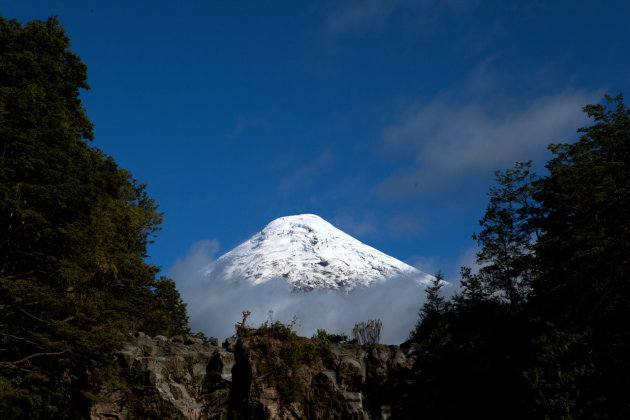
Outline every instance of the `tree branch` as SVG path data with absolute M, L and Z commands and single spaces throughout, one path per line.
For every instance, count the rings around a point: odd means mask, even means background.
M 20 360 L 11 362 L 0 362 L 0 366 L 17 367 L 17 365 L 27 361 L 35 357 L 44 356 L 48 356 L 59 355 L 67 352 L 67 350 L 59 352 L 52 352 L 36 353 L 32 355 L 26 357 Z
M 35 346 L 41 349 L 42 348 L 43 348 L 41 344 L 37 343 L 36 343 L 25 338 L 20 337 L 13 335 L 0 332 L 0 336 L 1 335 L 8 337 L 13 338 L 17 340 L 24 341 L 34 345 Z
M 30 317 L 34 319 L 44 323 L 48 325 L 50 325 L 50 322 L 46 321 L 31 314 L 22 308 L 20 306 L 18 309 Z

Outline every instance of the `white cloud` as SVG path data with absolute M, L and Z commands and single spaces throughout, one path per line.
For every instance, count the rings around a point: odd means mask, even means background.
M 393 279 L 385 283 L 376 284 L 369 288 L 346 295 L 337 292 L 317 291 L 306 293 L 292 293 L 283 279 L 275 279 L 259 285 L 251 285 L 246 281 L 231 283 L 216 282 L 212 283 L 200 277 L 199 287 L 184 297 L 195 299 L 191 304 L 191 325 L 193 329 L 200 330 L 211 336 L 226 337 L 234 334 L 234 324 L 239 321 L 243 310 L 250 310 L 252 314 L 249 321 L 252 326 L 258 326 L 266 319 L 269 310 L 273 311 L 275 319 L 285 323 L 290 322 L 294 316 L 298 317 L 301 325 L 297 332 L 302 336 L 311 336 L 319 328 L 324 328 L 329 332 L 350 334 L 354 324 L 371 319 L 381 318 L 384 327 L 381 342 L 389 344 L 398 344 L 405 340 L 418 319 L 418 311 L 424 301 L 424 288 L 419 286 L 412 279 Z
M 269 309 L 274 312 L 274 319 L 288 324 L 294 316 L 299 317 L 301 326 L 298 330 L 299 335 L 310 336 L 320 327 L 331 333 L 344 333 L 350 335 L 354 324 L 371 319 L 379 318 L 383 321 L 382 343 L 398 344 L 404 341 L 418 320 L 418 312 L 424 301 L 424 287 L 418 286 L 413 279 L 403 277 L 376 284 L 369 288 L 346 295 L 334 292 L 318 291 L 307 293 L 292 293 L 283 279 L 278 279 L 254 286 L 245 281 L 235 282 L 211 281 L 203 275 L 202 269 L 211 261 L 217 245 L 216 241 L 203 241 L 194 245 L 184 260 L 178 260 L 167 274 L 175 280 L 184 300 L 188 305 L 191 326 L 194 331 L 202 331 L 209 336 L 224 338 L 234 334 L 234 324 L 241 320 L 243 310 L 251 310 L 249 324 L 256 327 L 266 320 Z M 450 284 L 445 293 L 453 293 Z
M 479 247 L 475 245 L 469 248 L 462 253 L 458 258 L 456 266 L 458 270 L 462 267 L 467 267 L 471 268 L 472 273 L 477 273 L 480 267 L 477 263 L 476 258 L 477 260 L 477 254 L 479 251 Z
M 434 256 L 430 257 L 419 256 L 417 255 L 412 255 L 405 260 L 406 263 L 428 274 L 435 275 L 438 270 L 444 270 L 445 266 L 448 266 L 447 261 L 443 258 Z M 448 281 L 451 281 L 450 277 L 445 279 Z
M 452 94 L 448 92 L 441 94 L 429 103 L 386 129 L 384 133 L 384 142 L 390 151 L 415 157 L 414 162 L 405 170 L 399 171 L 375 186 L 375 192 L 382 198 L 397 198 L 415 195 L 426 190 L 438 188 L 456 180 L 460 180 L 474 173 L 511 166 L 515 161 L 522 161 L 541 155 L 548 144 L 570 139 L 577 128 L 585 125 L 587 119 L 581 110 L 584 105 L 596 101 L 600 94 L 578 90 L 573 90 L 538 98 L 516 106 L 507 99 L 496 98 L 492 101 L 483 103 L 472 100 L 463 104 Z
M 190 278 L 196 276 L 196 269 L 199 267 L 203 267 L 213 261 L 216 254 L 220 248 L 219 242 L 214 239 L 210 240 L 202 240 L 193 244 L 184 259 L 177 258 L 173 265 L 168 272 L 169 276 L 179 280 L 184 283 Z
M 410 256 L 405 262 L 422 271 L 434 275 L 439 271 L 442 271 L 446 281 L 452 283 L 452 292 L 458 291 L 461 278 L 460 271 L 462 266 L 470 267 L 473 273 L 477 273 L 480 267 L 476 262 L 476 255 L 479 250 L 478 245 L 475 245 L 463 250 L 459 255 L 452 258 L 437 256 L 426 257 L 422 256 Z

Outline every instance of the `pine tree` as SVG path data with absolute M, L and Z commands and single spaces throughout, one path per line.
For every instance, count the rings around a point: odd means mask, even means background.
M 587 418 L 596 416 L 616 418 L 624 418 L 630 415 L 630 408 L 627 403 L 630 396 L 625 390 L 630 389 L 630 331 L 626 320 L 630 318 L 630 151 L 630 111 L 619 94 L 615 99 L 606 95 L 607 104 L 589 105 L 583 109 L 594 121 L 593 125 L 579 129 L 582 135 L 576 143 L 551 145 L 550 149 L 555 157 L 546 164 L 550 174 L 539 182 L 536 198 L 541 204 L 542 211 L 536 222 L 543 232 L 538 247 L 540 274 L 534 283 L 536 313 L 552 326 L 552 332 L 544 334 L 555 339 L 557 345 L 549 350 L 550 338 L 540 342 L 548 347 L 545 362 L 553 361 L 555 367 L 537 373 L 542 380 L 535 384 L 549 383 L 558 371 L 563 372 L 567 386 L 550 390 L 544 397 L 551 400 L 560 400 L 570 394 L 572 399 L 563 405 L 572 407 L 572 413 Z M 567 348 L 587 349 L 568 353 Z
M 108 380 L 115 378 L 111 352 L 118 348 L 126 332 L 140 329 L 152 334 L 164 332 L 162 325 L 149 323 L 151 313 L 170 322 L 173 329 L 186 326 L 171 284 L 162 283 L 160 291 L 169 293 L 167 298 L 158 299 L 154 293 L 158 268 L 145 261 L 147 248 L 162 219 L 155 201 L 147 195 L 145 187 L 101 151 L 87 144 L 93 137 L 92 126 L 79 99 L 80 89 L 88 89 L 86 65 L 69 49 L 69 40 L 56 18 L 23 24 L 0 17 L 0 408 L 4 418 L 54 418 L 85 417 L 90 403 L 89 394 Z M 164 301 L 175 305 L 170 308 L 159 308 Z
M 450 306 L 446 299 L 440 292 L 445 284 L 443 272 L 438 271 L 432 280 L 430 286 L 425 289 L 425 293 L 426 299 L 419 311 L 419 320 L 416 325 L 414 331 L 411 332 L 409 338 L 413 341 L 419 341 L 436 329 L 442 321 Z
M 461 291 L 453 297 L 454 302 L 458 308 L 462 309 L 468 307 L 474 307 L 486 302 L 490 299 L 491 293 L 479 274 L 473 273 L 471 267 L 461 267 L 460 272 L 461 279 L 460 286 Z
M 498 186 L 490 189 L 490 200 L 484 216 L 479 222 L 482 230 L 473 236 L 481 248 L 477 255 L 477 264 L 481 267 L 475 278 L 468 276 L 466 280 L 479 282 L 488 294 L 495 298 L 505 301 L 515 308 L 525 301 L 529 293 L 533 277 L 535 260 L 533 248 L 539 233 L 531 221 L 537 210 L 537 204 L 533 198 L 535 174 L 531 173 L 531 162 L 517 162 L 514 169 L 494 172 Z M 464 269 L 464 274 L 471 273 Z
M 440 294 L 441 290 L 445 284 L 444 280 L 444 276 L 442 272 L 438 271 L 431 282 L 431 285 L 425 289 L 426 296 L 426 300 L 420 311 L 420 319 L 424 320 L 433 316 L 443 315 L 447 308 L 447 303 L 445 297 Z
M 630 112 L 621 95 L 613 99 L 607 96 L 607 105 L 588 105 L 583 109 L 595 121 L 594 125 L 580 129 L 583 134 L 578 142 L 571 144 L 556 144 L 549 146 L 555 157 L 547 165 L 550 174 L 540 182 L 540 191 L 536 196 L 545 211 L 538 222 L 544 233 L 539 249 L 544 271 L 537 285 L 538 294 L 560 299 L 554 306 L 570 318 L 575 314 L 574 310 L 587 311 L 579 316 L 597 317 L 603 316 L 620 308 L 628 307 L 630 263 L 630 178 Z
M 425 405 L 444 417 L 467 416 L 503 416 L 530 418 L 628 418 L 630 392 L 630 330 L 627 324 L 630 314 L 630 128 L 630 111 L 621 97 L 607 98 L 607 104 L 586 106 L 584 110 L 594 121 L 593 125 L 577 130 L 583 134 L 577 142 L 549 146 L 554 156 L 547 164 L 548 175 L 539 179 L 530 173 L 529 163 L 519 164 L 513 170 L 497 173 L 497 186 L 490 190 L 490 202 L 481 223 L 482 231 L 474 237 L 481 247 L 477 260 L 481 267 L 478 273 L 462 268 L 462 288 L 448 314 L 438 345 L 428 346 L 426 339 L 421 342 L 426 353 L 418 362 L 427 381 L 417 394 L 428 395 Z M 465 384 L 459 393 L 462 397 L 451 404 L 452 384 Z
M 189 335 L 191 332 L 188 323 L 189 318 L 187 312 L 187 305 L 183 300 L 179 292 L 177 291 L 175 282 L 171 279 L 162 275 L 155 285 L 155 296 L 158 303 L 158 308 L 165 314 L 164 318 L 166 318 L 159 328 L 162 328 L 167 336 L 180 335 Z

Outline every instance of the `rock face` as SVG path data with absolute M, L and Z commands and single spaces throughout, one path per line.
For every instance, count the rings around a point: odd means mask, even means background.
M 137 332 L 117 356 L 120 364 L 127 373 L 127 389 L 102 391 L 100 396 L 102 401 L 94 404 L 90 413 L 93 420 L 137 418 L 232 419 L 366 419 L 417 418 L 413 413 L 404 412 L 410 387 L 415 375 L 413 367 L 416 356 L 412 348 L 400 346 L 344 344 L 333 343 L 291 335 L 282 337 L 253 335 L 233 339 L 223 345 L 207 344 L 196 338 L 175 337 L 169 340 L 161 336 L 153 338 Z

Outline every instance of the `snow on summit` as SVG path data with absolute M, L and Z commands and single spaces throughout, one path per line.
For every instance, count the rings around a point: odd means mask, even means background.
M 427 284 L 433 277 L 362 243 L 316 215 L 310 214 L 303 214 L 275 219 L 260 232 L 219 258 L 204 269 L 205 276 L 211 280 L 238 281 L 244 279 L 255 284 L 263 283 L 274 278 L 284 278 L 295 291 L 306 291 L 318 289 L 337 290 L 347 292 L 358 286 L 366 286 L 395 277 L 402 276 L 411 277 L 421 284 Z

